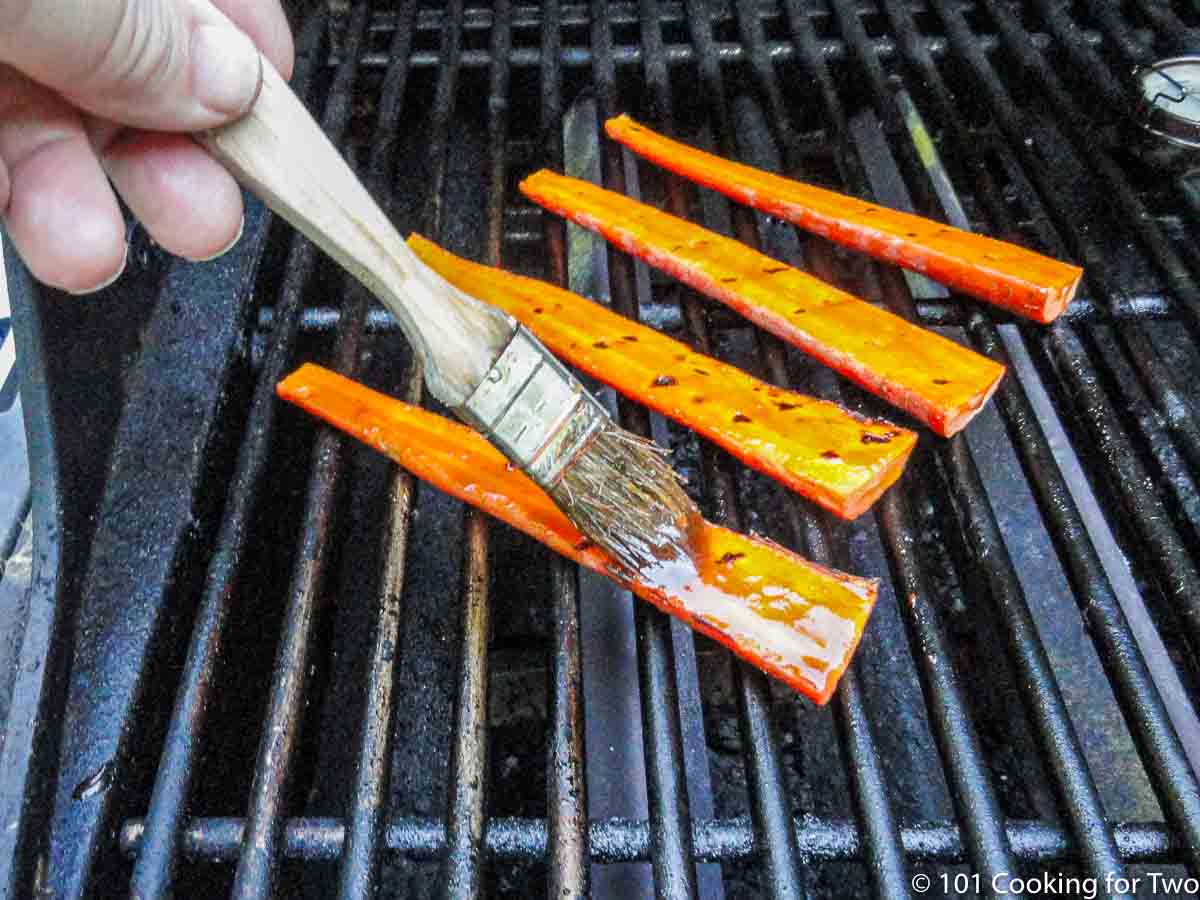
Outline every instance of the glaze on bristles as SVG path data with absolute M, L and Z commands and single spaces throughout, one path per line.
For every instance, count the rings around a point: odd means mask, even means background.
M 691 543 L 696 523 L 702 518 L 666 458 L 665 450 L 608 422 L 567 467 L 556 485 L 546 490 L 579 530 L 633 572 L 692 556 Z

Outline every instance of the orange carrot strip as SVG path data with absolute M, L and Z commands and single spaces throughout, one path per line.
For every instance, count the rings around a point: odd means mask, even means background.
M 710 154 L 656 133 L 624 115 L 606 121 L 606 134 L 635 152 L 676 173 L 718 191 L 735 200 L 874 257 L 924 274 L 953 288 L 1039 322 L 1053 322 L 1073 297 L 1084 270 L 1016 245 L 786 178 Z
M 525 179 L 520 187 L 525 194 L 543 206 L 597 232 L 621 248 L 733 308 L 754 323 L 793 344 L 924 423 L 943 436 L 951 436 L 967 424 L 997 388 L 1005 367 L 933 332 L 927 331 L 796 269 L 779 262 L 739 242 L 590 183 L 542 170 Z
M 914 433 L 884 421 L 863 419 L 831 403 L 765 384 L 733 366 L 692 351 L 690 347 L 575 294 L 540 281 L 463 260 L 415 233 L 407 242 L 420 259 L 465 293 L 501 308 L 527 326 L 554 353 L 630 397 L 700 433 L 750 465 L 844 518 L 853 519 L 867 509 L 899 476 L 918 439 Z
M 277 394 L 385 454 L 433 486 L 479 508 L 540 541 L 561 554 L 607 576 L 821 704 L 829 699 L 860 639 L 877 594 L 878 582 L 820 567 L 765 539 L 746 536 L 706 523 L 696 541 L 697 561 L 693 569 L 643 571 L 635 577 L 618 572 L 612 560 L 582 535 L 540 489 L 476 432 L 452 421 L 384 395 L 319 366 L 306 364 L 277 385 Z

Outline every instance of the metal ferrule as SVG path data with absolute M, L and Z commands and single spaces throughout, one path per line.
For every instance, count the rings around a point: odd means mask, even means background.
M 606 410 L 596 401 L 572 373 L 523 327 L 518 327 L 512 339 L 476 390 L 456 413 L 475 427 L 540 485 L 547 488 L 555 485 L 568 465 L 587 445 L 591 439 L 609 420 Z

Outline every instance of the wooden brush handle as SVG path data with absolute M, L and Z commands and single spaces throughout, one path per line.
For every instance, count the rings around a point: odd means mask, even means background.
M 450 407 L 460 406 L 480 383 L 513 334 L 516 324 L 505 314 L 460 292 L 418 260 L 295 94 L 265 59 L 261 92 L 250 112 L 238 121 L 197 136 L 198 140 L 259 198 L 362 282 L 394 315 L 425 364 L 425 379 L 432 394 Z

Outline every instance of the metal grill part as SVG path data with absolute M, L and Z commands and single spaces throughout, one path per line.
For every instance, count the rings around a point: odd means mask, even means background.
M 880 602 L 853 665 L 828 708 L 818 709 L 646 605 L 417 482 L 385 460 L 275 402 L 274 385 L 298 360 L 313 359 L 412 402 L 422 402 L 421 375 L 395 327 L 350 278 L 251 202 L 243 241 L 226 258 L 197 266 L 166 258 L 135 228 L 127 276 L 86 305 L 35 286 L 4 247 L 32 476 L 0 508 L 0 897 L 546 897 L 783 898 L 959 896 L 958 884 L 1009 897 L 1008 878 L 1093 878 L 1099 894 L 1147 896 L 1148 873 L 1199 875 L 1200 430 L 1194 386 L 1200 376 L 1200 187 L 1131 152 L 1124 129 L 1140 98 L 1134 70 L 1200 48 L 1196 0 L 1028 0 L 662 0 L 471 4 L 399 1 L 294 4 L 299 59 L 293 85 L 396 222 L 467 256 L 573 287 L 774 383 L 823 396 L 869 415 L 890 415 L 877 401 L 721 308 L 520 199 L 516 181 L 542 165 L 587 177 L 733 236 L 994 357 L 1011 369 L 991 404 L 965 433 L 947 441 L 924 434 L 907 475 L 858 523 L 837 521 L 686 432 L 619 398 L 614 407 L 622 426 L 667 445 L 709 518 L 763 533 L 818 562 L 884 579 Z M 599 134 L 604 118 L 620 112 L 723 155 L 1071 258 L 1087 268 L 1079 299 L 1054 326 L 1032 326 L 741 208 L 635 159 Z

